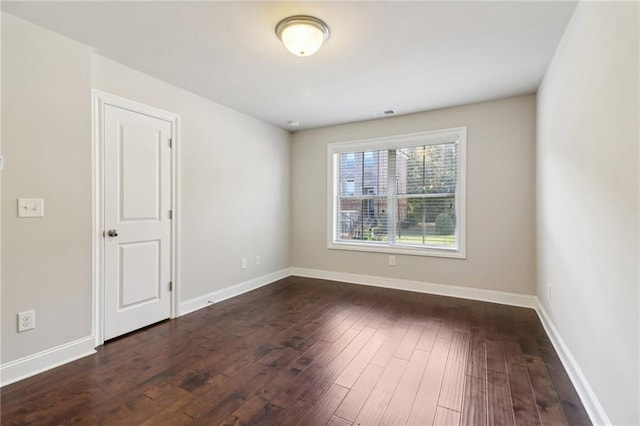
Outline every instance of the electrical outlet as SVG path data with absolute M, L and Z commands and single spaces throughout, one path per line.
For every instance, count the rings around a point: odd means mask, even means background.
M 18 312 L 18 332 L 23 332 L 35 328 L 35 310 L 28 310 L 30 311 Z
M 255 261 L 256 265 L 260 265 L 261 263 L 261 258 L 259 255 L 255 257 Z
M 246 258 L 242 258 L 241 261 L 241 269 L 246 269 L 247 267 L 247 260 Z
M 389 255 L 389 265 L 391 266 L 395 266 L 396 264 L 396 260 L 395 256 L 391 255 L 390 257 Z
M 33 199 L 20 198 L 18 201 L 18 218 L 25 218 L 44 217 L 44 199 Z
M 547 299 L 550 300 L 551 300 L 551 282 L 548 282 L 547 285 Z

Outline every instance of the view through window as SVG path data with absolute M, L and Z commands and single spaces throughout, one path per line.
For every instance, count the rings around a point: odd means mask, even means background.
M 330 145 L 330 160 L 333 165 L 331 185 L 333 192 L 330 248 L 343 248 L 415 254 L 430 254 L 457 257 L 464 257 L 464 163 L 466 131 L 462 128 L 399 137 Z

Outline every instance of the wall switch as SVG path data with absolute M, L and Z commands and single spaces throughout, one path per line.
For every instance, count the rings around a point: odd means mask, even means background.
M 389 255 L 389 265 L 391 266 L 395 266 L 396 264 L 396 260 L 395 256 L 391 255 L 390 257 Z
M 261 258 L 259 255 L 255 257 L 255 261 L 256 265 L 260 265 L 261 263 Z
M 18 332 L 23 332 L 35 328 L 35 310 L 28 310 L 30 311 L 18 312 Z
M 247 267 L 247 260 L 246 258 L 242 258 L 241 261 L 241 269 L 246 269 Z
M 35 217 L 44 217 L 44 199 L 35 199 L 19 198 L 18 201 L 18 217 L 22 218 Z

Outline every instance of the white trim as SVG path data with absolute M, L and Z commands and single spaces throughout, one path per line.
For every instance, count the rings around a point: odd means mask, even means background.
M 326 226 L 327 248 L 333 250 L 345 250 L 375 252 L 381 253 L 466 259 L 466 180 L 467 130 L 465 126 L 451 128 L 375 138 L 329 143 L 327 147 L 327 211 Z M 349 152 L 369 150 L 389 149 L 457 142 L 458 146 L 458 183 L 456 187 L 455 201 L 457 222 L 456 231 L 456 240 L 458 247 L 452 248 L 432 246 L 426 247 L 414 247 L 388 243 L 369 243 L 335 239 L 335 231 L 338 227 L 337 218 L 337 200 L 339 192 L 338 159 L 338 154 Z M 389 184 L 388 205 L 391 206 L 395 200 L 393 186 Z M 393 215 L 389 214 L 389 219 L 393 219 Z
M 261 276 L 179 303 L 176 316 L 182 316 L 205 307 L 259 288 L 290 276 L 298 276 L 423 293 L 474 300 L 535 309 L 546 332 L 582 402 L 590 418 L 594 425 L 608 425 L 612 424 L 576 361 L 544 308 L 536 296 L 482 289 L 349 273 L 294 267 L 289 267 Z M 23 358 L 0 365 L 0 386 L 4 386 L 32 376 L 94 353 L 94 336 L 89 336 Z
M 171 257 L 172 263 L 171 276 L 173 284 L 172 298 L 171 317 L 175 318 L 179 316 L 180 299 L 181 289 L 180 280 L 181 262 L 180 249 L 181 245 L 180 241 L 181 233 L 181 166 L 182 162 L 181 153 L 181 117 L 177 114 L 172 126 L 172 136 L 173 140 L 172 151 L 172 227 L 171 231 L 172 247 L 172 252 Z
M 550 318 L 540 301 L 536 297 L 536 304 L 535 309 L 545 330 L 581 400 L 591 420 L 594 425 L 610 425 L 612 424 L 581 369 Z
M 536 308 L 537 296 L 515 293 L 505 292 L 475 288 L 399 279 L 321 270 L 293 267 L 291 271 L 291 275 L 357 284 L 430 294 L 489 302 L 528 308 Z
M 0 386 L 4 386 L 32 376 L 95 353 L 93 335 L 82 338 L 12 361 L 0 365 Z
M 200 296 L 196 297 L 180 303 L 179 311 L 179 316 L 185 315 L 205 307 L 209 306 L 213 303 L 217 303 L 242 294 L 251 291 L 292 275 L 291 268 L 286 268 L 254 278 L 213 292 Z
M 398 244 L 390 245 L 383 243 L 377 246 L 375 242 L 368 243 L 353 241 L 328 242 L 327 248 L 333 250 L 341 250 L 393 254 L 406 255 L 423 256 L 440 257 L 458 259 L 466 259 L 466 255 L 458 249 L 446 248 L 448 247 L 439 248 L 435 247 L 431 248 L 424 248 L 407 246 L 403 246 Z
M 93 99 L 92 106 L 92 214 L 92 254 L 93 302 L 92 333 L 95 339 L 94 344 L 98 346 L 104 344 L 104 300 L 103 295 L 104 287 L 103 246 L 104 212 L 102 207 L 104 174 L 102 159 L 104 147 L 102 131 L 103 127 L 102 118 L 105 105 L 110 105 L 140 113 L 156 118 L 170 122 L 172 139 L 171 160 L 172 171 L 171 176 L 171 209 L 173 213 L 171 224 L 171 268 L 170 279 L 173 283 L 173 290 L 171 294 L 171 318 L 178 316 L 180 295 L 179 267 L 180 213 L 180 195 L 181 191 L 180 166 L 181 153 L 180 132 L 180 116 L 145 104 L 93 89 L 92 94 Z
M 462 132 L 466 136 L 466 126 L 459 127 L 417 132 L 413 133 L 370 138 L 363 139 L 334 142 L 328 145 L 333 153 L 341 153 L 361 150 L 391 149 L 396 148 L 447 143 L 457 140 Z
M 379 287 L 468 299 L 534 309 L 539 317 L 542 324 L 585 408 L 591 420 L 594 425 L 608 425 L 612 424 L 581 369 L 537 297 L 530 295 L 431 283 L 348 273 L 292 267 L 291 275 Z
M 581 369 L 537 297 L 530 295 L 432 283 L 331 271 L 292 267 L 290 275 L 313 278 L 394 289 L 468 299 L 534 309 L 539 317 L 544 329 L 557 353 L 591 420 L 594 425 L 608 425 L 612 424 Z

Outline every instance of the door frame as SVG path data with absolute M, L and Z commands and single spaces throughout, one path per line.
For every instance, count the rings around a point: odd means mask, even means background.
M 180 286 L 179 277 L 180 257 L 179 253 L 180 219 L 180 152 L 181 144 L 179 139 L 180 133 L 180 116 L 148 105 L 95 89 L 92 92 L 92 275 L 92 332 L 95 347 L 104 344 L 104 318 L 105 314 L 104 301 L 104 229 L 104 147 L 103 116 L 105 106 L 109 105 L 139 113 L 170 122 L 171 126 L 172 149 L 170 150 L 171 162 L 171 194 L 170 207 L 172 211 L 170 255 L 170 279 L 173 283 L 170 304 L 171 309 L 170 318 L 174 318 L 179 315 Z

